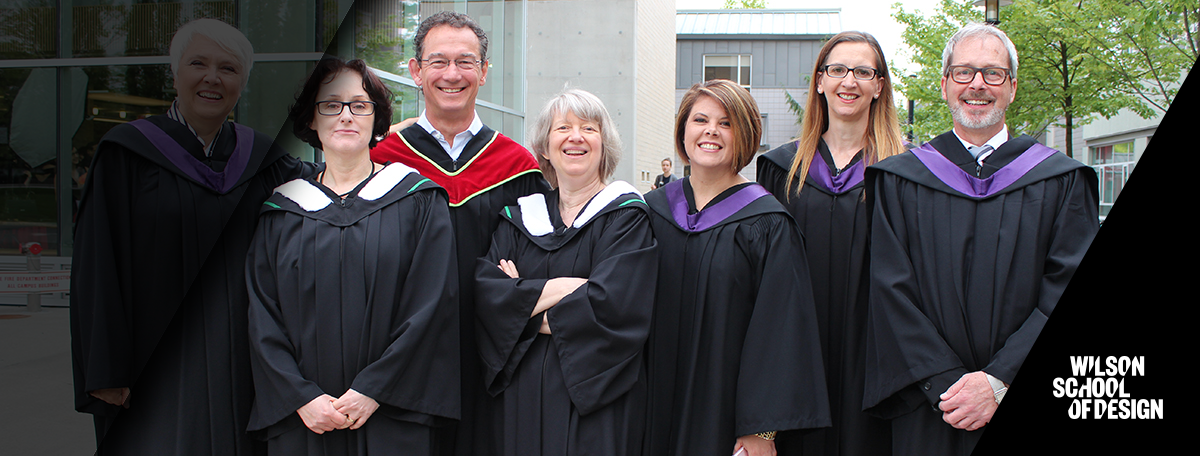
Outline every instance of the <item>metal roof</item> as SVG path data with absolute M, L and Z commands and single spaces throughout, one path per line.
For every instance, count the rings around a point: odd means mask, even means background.
M 732 10 L 728 9 L 716 10 L 677 10 L 676 23 L 676 35 L 797 35 L 810 36 L 833 35 L 842 31 L 840 8 L 835 9 L 807 9 L 785 10 L 755 9 Z

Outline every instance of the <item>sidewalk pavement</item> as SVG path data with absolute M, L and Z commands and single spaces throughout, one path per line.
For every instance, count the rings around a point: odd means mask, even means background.
M 11 456 L 40 455 L 81 456 L 95 454 L 94 432 L 91 416 L 76 412 L 73 407 L 71 355 L 68 310 L 64 308 L 45 308 L 37 312 L 28 312 L 24 306 L 0 306 L 0 405 L 0 454 Z

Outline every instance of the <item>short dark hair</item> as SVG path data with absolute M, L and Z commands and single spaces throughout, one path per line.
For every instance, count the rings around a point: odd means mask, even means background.
M 423 20 L 419 25 L 414 38 L 415 58 L 419 61 L 424 58 L 423 42 L 428 32 L 437 26 L 446 25 L 456 28 L 469 28 L 476 36 L 480 45 L 479 60 L 487 62 L 488 38 L 481 26 L 468 15 L 454 11 L 441 11 Z
M 720 104 L 730 119 L 733 136 L 733 143 L 726 145 L 735 151 L 735 156 L 731 163 L 732 173 L 736 174 L 751 162 L 758 150 L 763 130 L 761 115 L 755 100 L 747 90 L 737 83 L 723 79 L 714 79 L 700 83 L 696 83 L 683 95 L 675 123 L 675 149 L 684 165 L 690 165 L 690 159 L 687 154 L 684 142 L 684 134 L 692 109 L 700 96 L 709 96 Z
M 372 136 L 369 146 L 373 148 L 379 140 L 388 134 L 392 117 L 391 101 L 393 94 L 375 74 L 371 71 L 363 60 L 357 59 L 346 61 L 336 57 L 327 56 L 319 61 L 312 71 L 296 98 L 296 102 L 289 109 L 289 116 L 293 122 L 293 132 L 295 136 L 316 148 L 323 149 L 318 134 L 310 127 L 315 114 L 317 95 L 322 85 L 329 83 L 344 71 L 354 71 L 362 76 L 363 87 L 369 97 L 376 105 L 375 109 Z

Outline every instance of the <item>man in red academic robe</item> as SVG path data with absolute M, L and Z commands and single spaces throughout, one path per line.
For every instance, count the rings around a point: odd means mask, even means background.
M 448 190 L 450 213 L 455 232 L 460 288 L 460 324 L 462 375 L 462 418 L 457 428 L 442 432 L 443 454 L 474 455 L 475 424 L 488 422 L 479 418 L 485 396 L 475 335 L 474 282 L 475 259 L 486 254 L 504 206 L 515 205 L 518 197 L 549 190 L 532 154 L 512 140 L 484 125 L 475 109 L 479 87 L 485 84 L 488 69 L 487 50 L 488 38 L 480 26 L 466 14 L 444 11 L 428 17 L 420 24 L 414 39 L 416 56 L 409 61 L 410 72 L 425 97 L 425 109 L 415 123 L 385 138 L 370 152 L 374 162 L 402 162 Z

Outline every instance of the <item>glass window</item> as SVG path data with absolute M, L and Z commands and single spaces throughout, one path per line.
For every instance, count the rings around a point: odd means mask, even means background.
M 17 0 L 4 2 L 4 6 L 0 6 L 0 59 L 19 59 L 52 58 L 57 57 L 57 31 L 58 11 L 55 0 Z
M 750 81 L 750 76 L 751 55 L 703 55 L 704 69 L 704 77 L 705 81 L 715 79 L 728 79 L 748 88 L 751 86 Z
M 1096 147 L 1091 147 L 1091 162 L 1093 165 L 1115 163 L 1130 162 L 1134 160 L 1133 142 L 1120 143 Z
M 167 55 L 171 38 L 179 27 L 193 19 L 206 17 L 218 19 L 236 25 L 235 17 L 236 7 L 233 0 L 218 0 L 187 2 L 155 2 L 76 0 L 71 9 L 71 56 L 81 57 L 146 56 Z
M 216 18 L 237 26 L 253 43 L 256 56 L 250 79 L 230 118 L 272 136 L 278 132 L 281 145 L 299 158 L 320 160 L 312 148 L 291 136 L 286 113 L 309 70 L 338 36 L 347 37 L 344 52 L 396 77 L 385 79 L 394 93 L 394 123 L 419 115 L 423 102 L 408 73 L 407 62 L 412 56 L 412 38 L 421 19 L 446 8 L 466 12 L 478 21 L 490 38 L 488 83 L 480 88 L 478 112 L 486 124 L 520 142 L 524 133 L 524 15 L 523 0 L 456 0 L 448 1 L 382 0 L 373 2 L 289 0 L 210 0 L 181 2 L 169 0 L 13 0 L 0 3 L 0 256 L 19 253 L 19 243 L 37 241 L 43 244 L 43 255 L 70 256 L 73 215 L 99 139 L 117 124 L 165 112 L 175 96 L 168 62 L 169 42 L 180 25 L 200 17 Z M 86 58 L 45 68 L 27 68 L 18 59 Z M 338 30 L 346 16 L 354 29 Z

